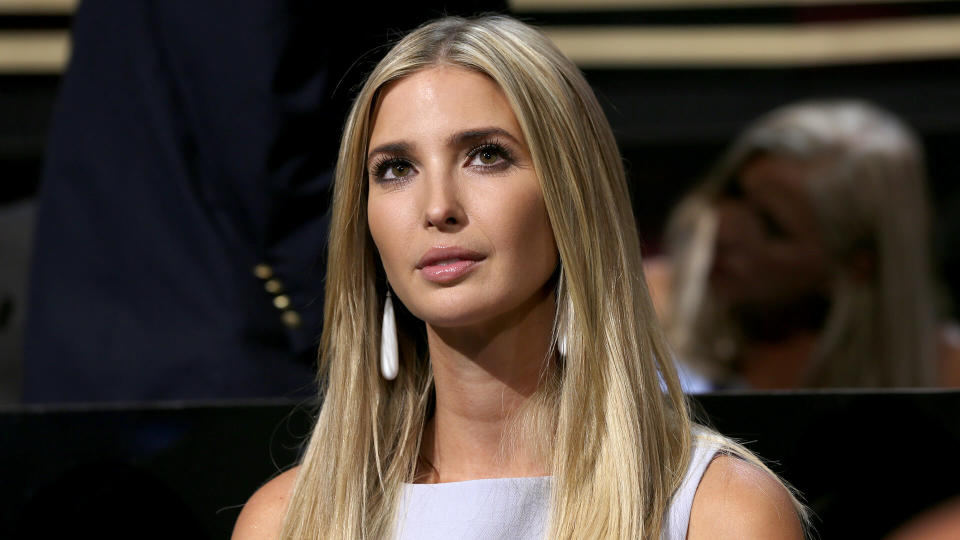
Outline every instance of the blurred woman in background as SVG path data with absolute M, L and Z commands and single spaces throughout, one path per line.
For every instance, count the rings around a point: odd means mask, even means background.
M 930 386 L 955 381 L 958 347 L 955 330 L 945 330 L 937 319 L 929 244 L 929 211 L 922 149 L 915 135 L 896 117 L 869 104 L 855 101 L 822 101 L 794 104 L 768 113 L 738 138 L 701 185 L 681 203 L 668 225 L 667 239 L 672 265 L 663 313 L 671 339 L 683 361 L 721 386 L 746 386 L 757 388 Z

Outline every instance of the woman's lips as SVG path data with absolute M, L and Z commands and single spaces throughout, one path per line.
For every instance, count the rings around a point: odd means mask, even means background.
M 478 261 L 470 260 L 459 260 L 445 264 L 439 264 L 424 267 L 420 270 L 423 276 L 429 281 L 437 283 L 447 283 L 457 279 L 469 272 Z
M 474 251 L 454 246 L 448 247 L 435 247 L 427 251 L 417 264 L 417 268 L 426 280 L 436 283 L 449 283 L 455 281 L 469 273 L 475 265 L 484 259 L 483 255 Z

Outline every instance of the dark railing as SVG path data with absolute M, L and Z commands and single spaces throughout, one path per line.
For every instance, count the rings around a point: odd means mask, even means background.
M 309 434 L 314 411 L 310 405 L 279 402 L 170 404 L 11 408 L 0 412 L 0 457 L 4 473 L 0 496 L 0 538 L 59 538 L 89 532 L 96 537 L 226 538 L 246 498 L 264 481 L 296 461 L 300 447 Z M 960 493 L 956 458 L 960 453 L 960 391 L 909 392 L 790 392 L 770 394 L 707 394 L 695 400 L 715 428 L 746 443 L 801 492 L 815 514 L 814 523 L 823 538 L 879 538 L 918 512 Z

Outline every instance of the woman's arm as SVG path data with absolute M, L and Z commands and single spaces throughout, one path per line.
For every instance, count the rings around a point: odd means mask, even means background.
M 297 472 L 297 467 L 283 473 L 270 481 L 255 492 L 245 505 L 235 525 L 232 536 L 232 540 L 261 540 L 278 538 L 289 498 Z
M 694 497 L 687 538 L 691 540 L 756 539 L 788 539 L 804 540 L 803 528 L 790 496 L 782 484 L 767 472 L 746 461 L 730 456 L 719 456 L 713 460 L 705 472 Z

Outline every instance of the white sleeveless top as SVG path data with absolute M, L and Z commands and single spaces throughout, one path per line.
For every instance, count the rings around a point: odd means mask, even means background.
M 531 477 L 525 478 L 487 479 L 435 484 L 404 484 L 400 503 L 396 539 L 401 540 L 536 540 L 542 539 L 545 534 L 552 477 Z M 694 494 L 707 467 L 719 449 L 718 445 L 708 439 L 695 436 L 692 457 L 682 483 L 671 499 L 660 540 L 685 540 Z

